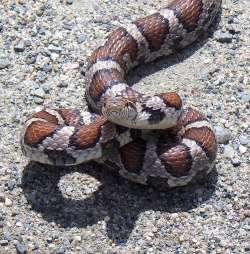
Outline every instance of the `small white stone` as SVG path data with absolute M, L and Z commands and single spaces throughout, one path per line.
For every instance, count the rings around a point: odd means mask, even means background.
M 55 249 L 56 247 L 56 245 L 52 243 L 48 245 L 48 246 L 51 251 Z
M 21 222 L 17 222 L 16 225 L 18 227 L 23 227 L 23 224 Z
M 219 144 L 227 144 L 231 138 L 231 134 L 230 130 L 227 129 L 219 126 L 217 126 L 213 129 L 215 129 L 216 137 Z
M 245 146 L 241 145 L 240 144 L 239 148 L 238 148 L 240 153 L 243 154 L 247 152 L 247 148 Z
M 41 98 L 45 98 L 45 93 L 43 89 L 41 88 L 37 88 L 39 89 L 34 90 L 32 94 L 37 97 Z
M 56 53 L 51 53 L 50 57 L 52 61 L 56 61 L 58 59 L 59 55 Z
M 230 159 L 234 158 L 235 154 L 234 148 L 230 145 L 225 145 L 224 150 L 224 155 L 226 158 L 230 158 Z
M 82 241 L 82 237 L 79 235 L 75 235 L 73 238 L 74 241 L 77 242 L 81 242 Z
M 7 207 L 11 207 L 13 203 L 11 199 L 7 198 L 5 198 L 5 206 Z

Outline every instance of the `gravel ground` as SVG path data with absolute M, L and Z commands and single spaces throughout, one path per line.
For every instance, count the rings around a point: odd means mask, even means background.
M 250 25 L 250 0 L 223 0 L 222 17 L 214 35 L 202 40 L 178 54 L 137 69 L 130 76 L 129 80 L 142 90 L 153 93 L 167 90 L 178 90 L 186 103 L 204 111 L 214 124 L 220 145 L 216 168 L 210 175 L 204 184 L 163 192 L 131 183 L 94 164 L 89 164 L 58 171 L 50 167 L 27 162 L 22 156 L 19 143 L 20 131 L 24 120 L 33 109 L 42 105 L 57 106 L 75 106 L 85 109 L 86 105 L 83 98 L 85 82 L 84 73 L 87 56 L 99 45 L 114 26 L 129 22 L 163 5 L 165 1 L 99 0 L 36 0 L 2 0 L 0 10 L 0 125 L 1 129 L 0 154 L 0 254 L 19 253 L 196 253 L 250 253 L 250 204 L 249 200 L 250 144 Z

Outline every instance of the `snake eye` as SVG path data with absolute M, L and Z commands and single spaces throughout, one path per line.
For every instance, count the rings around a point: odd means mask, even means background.
M 125 106 L 133 109 L 136 109 L 136 107 L 134 103 L 130 101 L 129 101 L 125 103 Z

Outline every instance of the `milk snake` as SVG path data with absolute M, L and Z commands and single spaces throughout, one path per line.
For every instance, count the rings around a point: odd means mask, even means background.
M 143 184 L 150 184 L 156 187 L 167 188 L 182 186 L 203 178 L 210 172 L 213 167 L 217 151 L 216 137 L 208 120 L 203 114 L 196 110 L 189 108 L 183 109 L 180 97 L 174 92 L 161 93 L 151 96 L 145 95 L 135 90 L 126 83 L 125 76 L 131 69 L 143 63 L 151 62 L 162 56 L 172 54 L 192 43 L 202 34 L 207 31 L 217 14 L 221 5 L 221 0 L 174 0 L 166 6 L 153 14 L 138 20 L 124 27 L 118 27 L 111 32 L 104 45 L 96 49 L 90 57 L 86 73 L 87 84 L 86 91 L 86 99 L 92 112 L 81 112 L 77 109 L 50 109 L 46 108 L 33 114 L 26 122 L 21 141 L 24 153 L 32 160 L 42 163 L 61 166 L 75 165 L 92 160 L 102 163 L 111 168 L 127 179 Z

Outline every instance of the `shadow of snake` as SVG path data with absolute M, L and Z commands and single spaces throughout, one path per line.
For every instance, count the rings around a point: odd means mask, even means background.
M 83 164 L 73 168 L 57 168 L 43 165 L 36 163 L 29 163 L 23 172 L 22 179 L 22 186 L 25 197 L 34 210 L 40 213 L 45 221 L 56 223 L 58 227 L 65 228 L 70 228 L 74 227 L 83 228 L 97 224 L 99 221 L 106 220 L 107 236 L 117 244 L 125 243 L 133 230 L 136 221 L 141 213 L 150 210 L 170 213 L 189 211 L 199 206 L 208 200 L 214 192 L 217 180 L 217 171 L 213 170 L 203 182 L 195 185 L 172 189 L 167 192 L 161 192 L 142 185 L 130 182 L 118 176 L 109 170 L 102 170 L 103 167 L 95 163 L 91 163 Z M 59 187 L 60 179 L 64 176 L 75 172 L 87 174 L 93 177 L 102 184 L 86 198 L 81 200 L 77 200 L 70 198 L 64 196 Z M 165 227 L 165 233 L 171 234 L 171 228 Z

